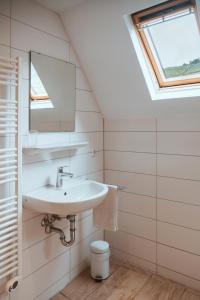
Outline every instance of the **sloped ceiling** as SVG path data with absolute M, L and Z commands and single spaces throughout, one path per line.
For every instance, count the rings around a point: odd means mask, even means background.
M 124 21 L 123 16 L 150 6 L 163 2 L 158 0 L 88 0 L 74 8 L 61 14 L 61 17 L 74 47 L 77 53 L 94 92 L 103 114 L 107 118 L 127 118 L 132 117 L 170 115 L 177 115 L 200 114 L 200 98 L 187 98 L 176 100 L 151 101 L 150 96 L 131 41 Z
M 84 1 L 86 0 L 83 0 L 51 0 L 37 0 L 40 4 L 54 11 L 59 13 L 71 9 L 77 5 L 78 5 Z

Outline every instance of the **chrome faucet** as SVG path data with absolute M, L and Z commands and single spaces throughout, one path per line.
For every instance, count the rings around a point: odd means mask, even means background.
M 72 173 L 68 172 L 64 172 L 64 168 L 68 166 L 62 166 L 58 168 L 57 173 L 56 187 L 58 187 L 58 188 L 63 186 L 63 177 L 69 177 L 71 178 L 75 175 Z

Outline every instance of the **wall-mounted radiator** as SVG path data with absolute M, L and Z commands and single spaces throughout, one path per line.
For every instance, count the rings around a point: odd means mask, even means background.
M 22 263 L 21 262 L 21 240 L 22 234 L 21 229 L 22 211 L 21 188 L 20 189 L 21 179 L 21 153 L 20 130 L 20 116 L 19 112 L 20 108 L 19 102 L 20 96 L 19 89 L 20 85 L 20 59 L 13 59 L 2 57 L 0 57 L 0 292 L 6 289 L 10 292 L 17 284 L 17 282 L 21 276 Z

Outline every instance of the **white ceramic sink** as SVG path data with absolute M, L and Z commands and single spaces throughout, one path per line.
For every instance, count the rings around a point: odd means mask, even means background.
M 99 205 L 105 198 L 108 192 L 108 186 L 94 181 L 86 180 L 83 181 L 74 183 L 66 187 L 58 188 L 48 185 L 23 195 L 23 203 L 24 207 L 38 212 L 51 214 L 64 215 L 75 214 L 85 210 L 91 209 Z

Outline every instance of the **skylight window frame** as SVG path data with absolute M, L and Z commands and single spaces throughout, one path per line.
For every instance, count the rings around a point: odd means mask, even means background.
M 182 86 L 191 86 L 191 85 L 195 86 L 200 84 L 200 76 L 190 79 L 164 80 L 163 71 L 156 60 L 158 59 L 153 52 L 149 44 L 149 42 L 144 31 L 145 26 L 140 26 L 143 24 L 148 23 L 152 20 L 160 19 L 163 15 L 165 17 L 172 14 L 172 12 L 166 13 L 166 9 L 174 9 L 178 5 L 184 4 L 181 8 L 177 8 L 173 13 L 181 12 L 187 9 L 191 9 L 195 11 L 194 12 L 199 30 L 200 30 L 200 26 L 198 16 L 197 8 L 195 0 L 190 0 L 190 4 L 188 0 L 170 0 L 168 1 L 149 8 L 143 10 L 132 14 L 131 17 L 133 24 L 135 28 L 138 39 L 143 48 L 146 59 L 148 61 L 151 68 L 152 72 L 155 76 L 155 78 L 160 88 L 170 88 Z M 148 21 L 141 20 L 146 17 Z M 153 15 L 153 17 L 148 18 L 149 15 Z M 164 12 L 162 15 L 162 11 Z M 158 13 L 158 15 L 155 14 Z

